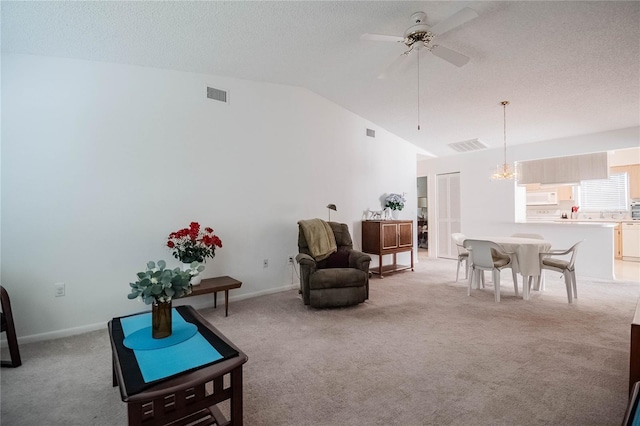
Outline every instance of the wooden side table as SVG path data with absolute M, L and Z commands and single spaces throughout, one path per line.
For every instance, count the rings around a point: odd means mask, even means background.
M 199 285 L 192 286 L 192 293 L 185 297 L 190 297 L 205 294 L 214 293 L 214 308 L 217 308 L 217 292 L 221 291 L 225 291 L 225 316 L 228 316 L 229 292 L 230 289 L 241 288 L 242 282 L 228 276 L 222 276 L 207 279 L 203 279 Z
M 119 386 L 122 400 L 127 404 L 128 426 L 146 426 L 200 424 L 209 424 L 233 426 L 243 426 L 243 366 L 249 358 L 218 330 L 207 321 L 191 306 L 185 306 L 186 311 L 191 315 L 196 325 L 204 326 L 238 352 L 238 356 L 232 357 L 217 363 L 183 373 L 153 385 L 137 393 L 128 394 L 125 382 L 133 370 L 119 355 L 118 346 L 122 345 L 122 337 L 114 332 L 114 320 L 108 322 L 108 327 L 112 349 L 113 369 L 113 386 Z M 224 401 L 228 401 L 230 409 L 230 418 L 227 420 L 217 405 Z

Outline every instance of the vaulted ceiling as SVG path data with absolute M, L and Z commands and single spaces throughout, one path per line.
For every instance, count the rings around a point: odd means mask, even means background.
M 640 2 L 552 1 L 493 2 L 423 1 L 331 1 L 75 2 L 1 2 L 2 51 L 121 63 L 202 73 L 305 87 L 405 139 L 436 156 L 457 154 L 446 144 L 478 138 L 491 148 L 503 146 L 503 99 L 511 102 L 507 110 L 507 136 L 509 145 L 610 130 L 640 125 Z M 459 68 L 426 51 L 410 56 L 405 66 L 383 79 L 377 78 L 406 48 L 400 43 L 364 40 L 359 37 L 366 32 L 401 36 L 411 24 L 410 15 L 424 10 L 429 27 L 443 21 L 466 6 L 477 11 L 478 17 L 437 37 L 436 43 L 470 57 L 469 63 Z

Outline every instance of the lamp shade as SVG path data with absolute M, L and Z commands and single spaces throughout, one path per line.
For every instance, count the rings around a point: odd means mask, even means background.
M 418 200 L 418 207 L 421 208 L 426 208 L 427 206 L 427 197 L 419 197 Z

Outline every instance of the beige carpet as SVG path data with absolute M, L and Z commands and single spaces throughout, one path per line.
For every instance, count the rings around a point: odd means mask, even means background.
M 620 425 L 626 404 L 628 369 L 629 328 L 639 290 L 638 282 L 615 282 L 578 279 L 578 301 L 569 306 L 562 280 L 555 274 L 548 274 L 546 292 L 534 294 L 530 302 L 514 296 L 508 270 L 503 273 L 502 302 L 495 304 L 491 285 L 466 296 L 466 282 L 454 283 L 455 261 L 422 260 L 415 271 L 371 279 L 370 301 L 355 307 L 333 310 L 314 310 L 303 306 L 296 290 L 231 303 L 229 317 L 225 318 L 223 308 L 203 310 L 204 315 L 250 357 L 245 367 L 244 417 L 246 425 Z M 24 366 L 0 371 L 1 425 L 126 425 L 126 409 L 116 388 L 111 387 L 110 349 L 106 330 L 79 336 L 21 346 Z

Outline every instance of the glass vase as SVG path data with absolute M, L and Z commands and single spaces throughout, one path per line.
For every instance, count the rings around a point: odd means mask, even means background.
M 165 338 L 171 335 L 172 331 L 172 304 L 170 300 L 169 302 L 154 302 L 152 305 L 152 338 L 159 339 Z

